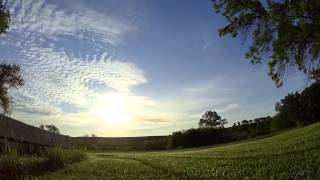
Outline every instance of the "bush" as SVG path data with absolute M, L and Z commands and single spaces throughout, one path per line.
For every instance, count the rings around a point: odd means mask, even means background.
M 187 130 L 175 132 L 172 134 L 171 139 L 173 148 L 182 147 L 186 148 L 190 147 L 194 147 L 208 145 L 216 144 L 230 141 L 230 137 L 227 129 L 221 128 L 222 129 L 208 128 L 193 128 Z
M 144 144 L 144 150 L 164 150 L 169 148 L 169 141 L 168 137 L 161 139 L 157 139 L 146 141 Z
M 40 156 L 23 156 L 18 154 L 17 151 L 8 149 L 8 150 L 0 155 L 0 179 L 21 179 L 20 177 L 27 175 L 39 175 L 44 173 L 48 171 L 52 171 L 61 168 L 65 167 L 69 164 L 73 163 L 78 162 L 85 159 L 87 155 L 83 152 L 78 150 L 71 150 L 59 148 L 53 148 L 48 150 Z
M 43 162 L 42 166 L 47 170 L 53 170 L 67 166 L 67 165 L 72 163 L 79 162 L 82 160 L 86 159 L 86 154 L 83 152 L 78 150 L 74 150 L 58 148 L 52 148 L 54 149 L 50 149 L 45 155 L 45 159 Z

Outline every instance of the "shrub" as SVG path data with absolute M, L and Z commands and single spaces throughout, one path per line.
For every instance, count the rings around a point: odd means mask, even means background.
M 221 128 L 222 129 L 208 128 L 193 128 L 187 130 L 175 132 L 172 134 L 171 139 L 173 148 L 182 147 L 186 148 L 187 147 L 195 147 L 200 146 L 209 145 L 226 142 L 230 141 L 230 137 L 228 132 L 227 129 Z
M 51 148 L 45 155 L 45 159 L 43 162 L 42 167 L 47 170 L 54 170 L 60 168 L 62 168 L 69 164 L 77 162 L 79 162 L 82 160 L 86 159 L 86 155 L 84 152 L 77 150 L 66 149 L 58 148 Z
M 42 174 L 48 171 L 52 171 L 61 168 L 65 167 L 69 164 L 73 163 L 78 162 L 86 158 L 86 154 L 83 152 L 78 150 L 74 150 L 58 148 L 51 148 L 44 153 L 40 156 L 23 156 L 18 154 L 17 151 L 9 149 L 5 152 L 0 155 L 0 179 L 21 179 L 20 177 L 27 175 L 37 175 Z

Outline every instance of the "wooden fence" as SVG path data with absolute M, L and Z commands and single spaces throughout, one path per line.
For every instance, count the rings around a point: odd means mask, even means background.
M 65 144 L 69 142 L 69 137 L 67 136 L 54 133 L 44 130 L 38 128 L 13 119 L 0 114 L 0 147 L 7 145 L 13 146 L 19 149 L 27 149 L 28 151 L 32 151 L 38 149 L 38 148 L 49 147 L 60 144 Z

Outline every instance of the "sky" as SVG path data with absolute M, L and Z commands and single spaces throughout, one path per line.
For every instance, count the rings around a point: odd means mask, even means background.
M 304 77 L 298 74 L 293 74 L 287 78 L 283 87 L 277 88 L 267 74 L 267 64 L 253 65 L 244 56 L 250 42 L 239 38 L 219 37 L 217 29 L 227 24 L 224 18 L 214 12 L 208 0 L 139 0 L 135 1 L 129 0 L 87 1 L 83 0 L 71 1 L 47 0 L 13 1 L 7 1 L 12 14 L 12 20 L 8 34 L 2 36 L 0 42 L 0 62 L 20 64 L 25 84 L 22 88 L 10 91 L 14 101 L 12 117 L 35 127 L 41 124 L 54 124 L 59 128 L 61 133 L 73 136 L 82 136 L 88 134 L 95 134 L 99 136 L 138 136 L 167 135 L 179 130 L 196 127 L 201 116 L 208 110 L 214 110 L 229 122 L 227 127 L 238 121 L 274 114 L 274 104 L 288 93 L 302 90 L 305 85 Z

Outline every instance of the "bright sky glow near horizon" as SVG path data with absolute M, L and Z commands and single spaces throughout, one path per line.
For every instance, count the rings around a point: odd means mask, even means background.
M 129 0 L 87 1 L 83 0 L 71 1 L 53 0 L 7 1 L 12 13 L 12 22 L 8 34 L 1 37 L 0 46 L 1 51 L 0 62 L 17 63 L 21 65 L 25 86 L 18 90 L 12 91 L 14 106 L 12 117 L 35 126 L 42 124 L 55 124 L 64 135 L 79 136 L 93 133 L 99 136 L 133 136 L 166 135 L 176 131 L 197 126 L 199 118 L 206 110 L 215 110 L 223 117 L 228 119 L 230 125 L 241 120 L 274 114 L 274 104 L 288 93 L 304 89 L 304 79 L 298 75 L 294 75 L 287 79 L 282 88 L 277 88 L 268 76 L 266 64 L 253 66 L 243 57 L 248 45 L 240 39 L 219 38 L 217 29 L 225 24 L 224 18 L 214 12 L 208 0 L 139 0 L 135 1 Z

